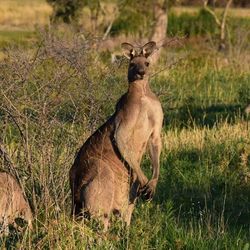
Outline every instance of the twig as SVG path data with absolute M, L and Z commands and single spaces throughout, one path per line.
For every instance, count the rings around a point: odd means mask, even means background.
M 183 57 L 169 65 L 166 66 L 150 76 L 150 78 L 152 78 L 159 74 L 160 73 L 164 71 L 172 68 L 176 65 L 188 57 L 186 56 L 184 57 Z
M 102 40 L 106 40 L 107 37 L 110 32 L 111 29 L 113 24 L 114 20 L 112 20 L 109 25 L 104 34 L 102 38 Z
M 206 11 L 212 15 L 216 23 L 220 30 L 220 45 L 219 49 L 224 49 L 225 47 L 225 36 L 226 19 L 228 12 L 230 6 L 232 2 L 232 0 L 228 0 L 224 9 L 221 20 L 218 17 L 214 11 L 207 6 L 208 2 L 208 0 L 203 0 L 203 6 Z
M 21 182 L 20 183 L 20 178 L 18 173 L 16 169 L 17 169 L 15 165 L 11 159 L 9 155 L 5 149 L 5 148 L 1 140 L 0 141 L 0 154 L 3 158 L 4 162 L 6 162 L 8 167 L 8 173 L 11 173 L 15 178 L 21 186 L 23 191 L 24 191 L 24 188 Z
M 229 8 L 232 2 L 232 0 L 229 0 L 226 5 L 225 9 L 224 10 L 221 24 L 220 29 L 221 27 L 221 40 L 223 41 L 225 38 L 225 31 L 226 19 L 228 11 Z
M 25 137 L 23 132 L 20 126 L 13 115 L 12 114 L 7 108 L 3 107 L 2 108 L 7 114 L 8 112 L 8 114 L 13 121 L 17 127 L 22 139 L 25 141 Z
M 212 10 L 207 6 L 208 2 L 208 0 L 203 0 L 204 5 L 203 3 L 203 5 L 204 9 L 208 12 L 214 17 L 215 21 L 218 26 L 221 26 L 221 22 L 213 10 Z

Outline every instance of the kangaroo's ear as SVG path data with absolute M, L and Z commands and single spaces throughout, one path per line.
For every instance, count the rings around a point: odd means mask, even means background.
M 124 57 L 125 55 L 128 59 L 132 60 L 131 59 L 135 56 L 136 52 L 133 46 L 133 45 L 130 44 L 125 42 L 126 43 L 123 43 L 122 42 L 121 47 L 123 51 Z
M 146 58 L 150 56 L 156 49 L 156 43 L 153 41 L 151 41 L 147 43 L 142 47 L 142 52 L 141 52 Z

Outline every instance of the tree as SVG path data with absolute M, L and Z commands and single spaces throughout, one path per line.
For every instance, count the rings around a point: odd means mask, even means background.
M 153 54 L 151 58 L 152 63 L 154 63 L 158 60 L 160 53 L 160 48 L 163 46 L 166 39 L 168 17 L 167 10 L 176 0 L 146 0 L 142 1 L 124 0 L 118 0 L 118 6 L 119 14 L 116 19 L 115 19 L 111 28 L 111 35 L 118 35 L 122 33 L 127 35 L 130 34 L 134 35 L 141 40 L 147 38 L 147 40 L 152 40 L 156 42 L 158 48 L 158 52 Z
M 48 3 L 52 6 L 53 10 L 52 16 L 51 17 L 51 21 L 52 23 L 63 22 L 67 24 L 73 23 L 77 23 L 79 19 L 79 15 L 84 5 L 84 0 L 47 0 Z
M 221 17 L 218 17 L 214 10 L 209 7 L 208 6 L 208 0 L 203 0 L 204 9 L 212 15 L 216 23 L 220 30 L 220 35 L 219 48 L 217 49 L 221 50 L 225 50 L 226 48 L 226 20 L 229 8 L 232 3 L 232 0 L 227 0 L 227 2 Z
M 164 1 L 163 3 L 160 3 L 160 1 L 156 2 L 154 8 L 154 26 L 152 34 L 150 38 L 150 40 L 156 41 L 159 49 L 157 54 L 156 52 L 151 58 L 152 63 L 155 63 L 158 59 L 160 55 L 160 51 L 159 51 L 164 44 L 166 38 L 167 30 L 168 17 L 167 14 L 167 9 L 169 6 L 169 1 L 165 0 Z

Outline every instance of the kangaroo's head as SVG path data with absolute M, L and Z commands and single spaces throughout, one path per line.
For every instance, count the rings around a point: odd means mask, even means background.
M 150 63 L 148 59 L 151 54 L 156 50 L 156 43 L 153 41 L 147 43 L 142 47 L 138 49 L 135 49 L 134 46 L 128 43 L 122 43 L 122 47 L 124 55 L 130 60 L 128 71 L 128 80 L 129 82 L 133 82 L 137 80 L 141 80 L 146 78 L 148 75 L 148 71 L 149 65 Z

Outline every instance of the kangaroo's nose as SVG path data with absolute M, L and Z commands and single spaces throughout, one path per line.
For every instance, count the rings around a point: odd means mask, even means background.
M 138 72 L 140 75 L 145 75 L 145 70 L 143 69 L 139 69 Z

